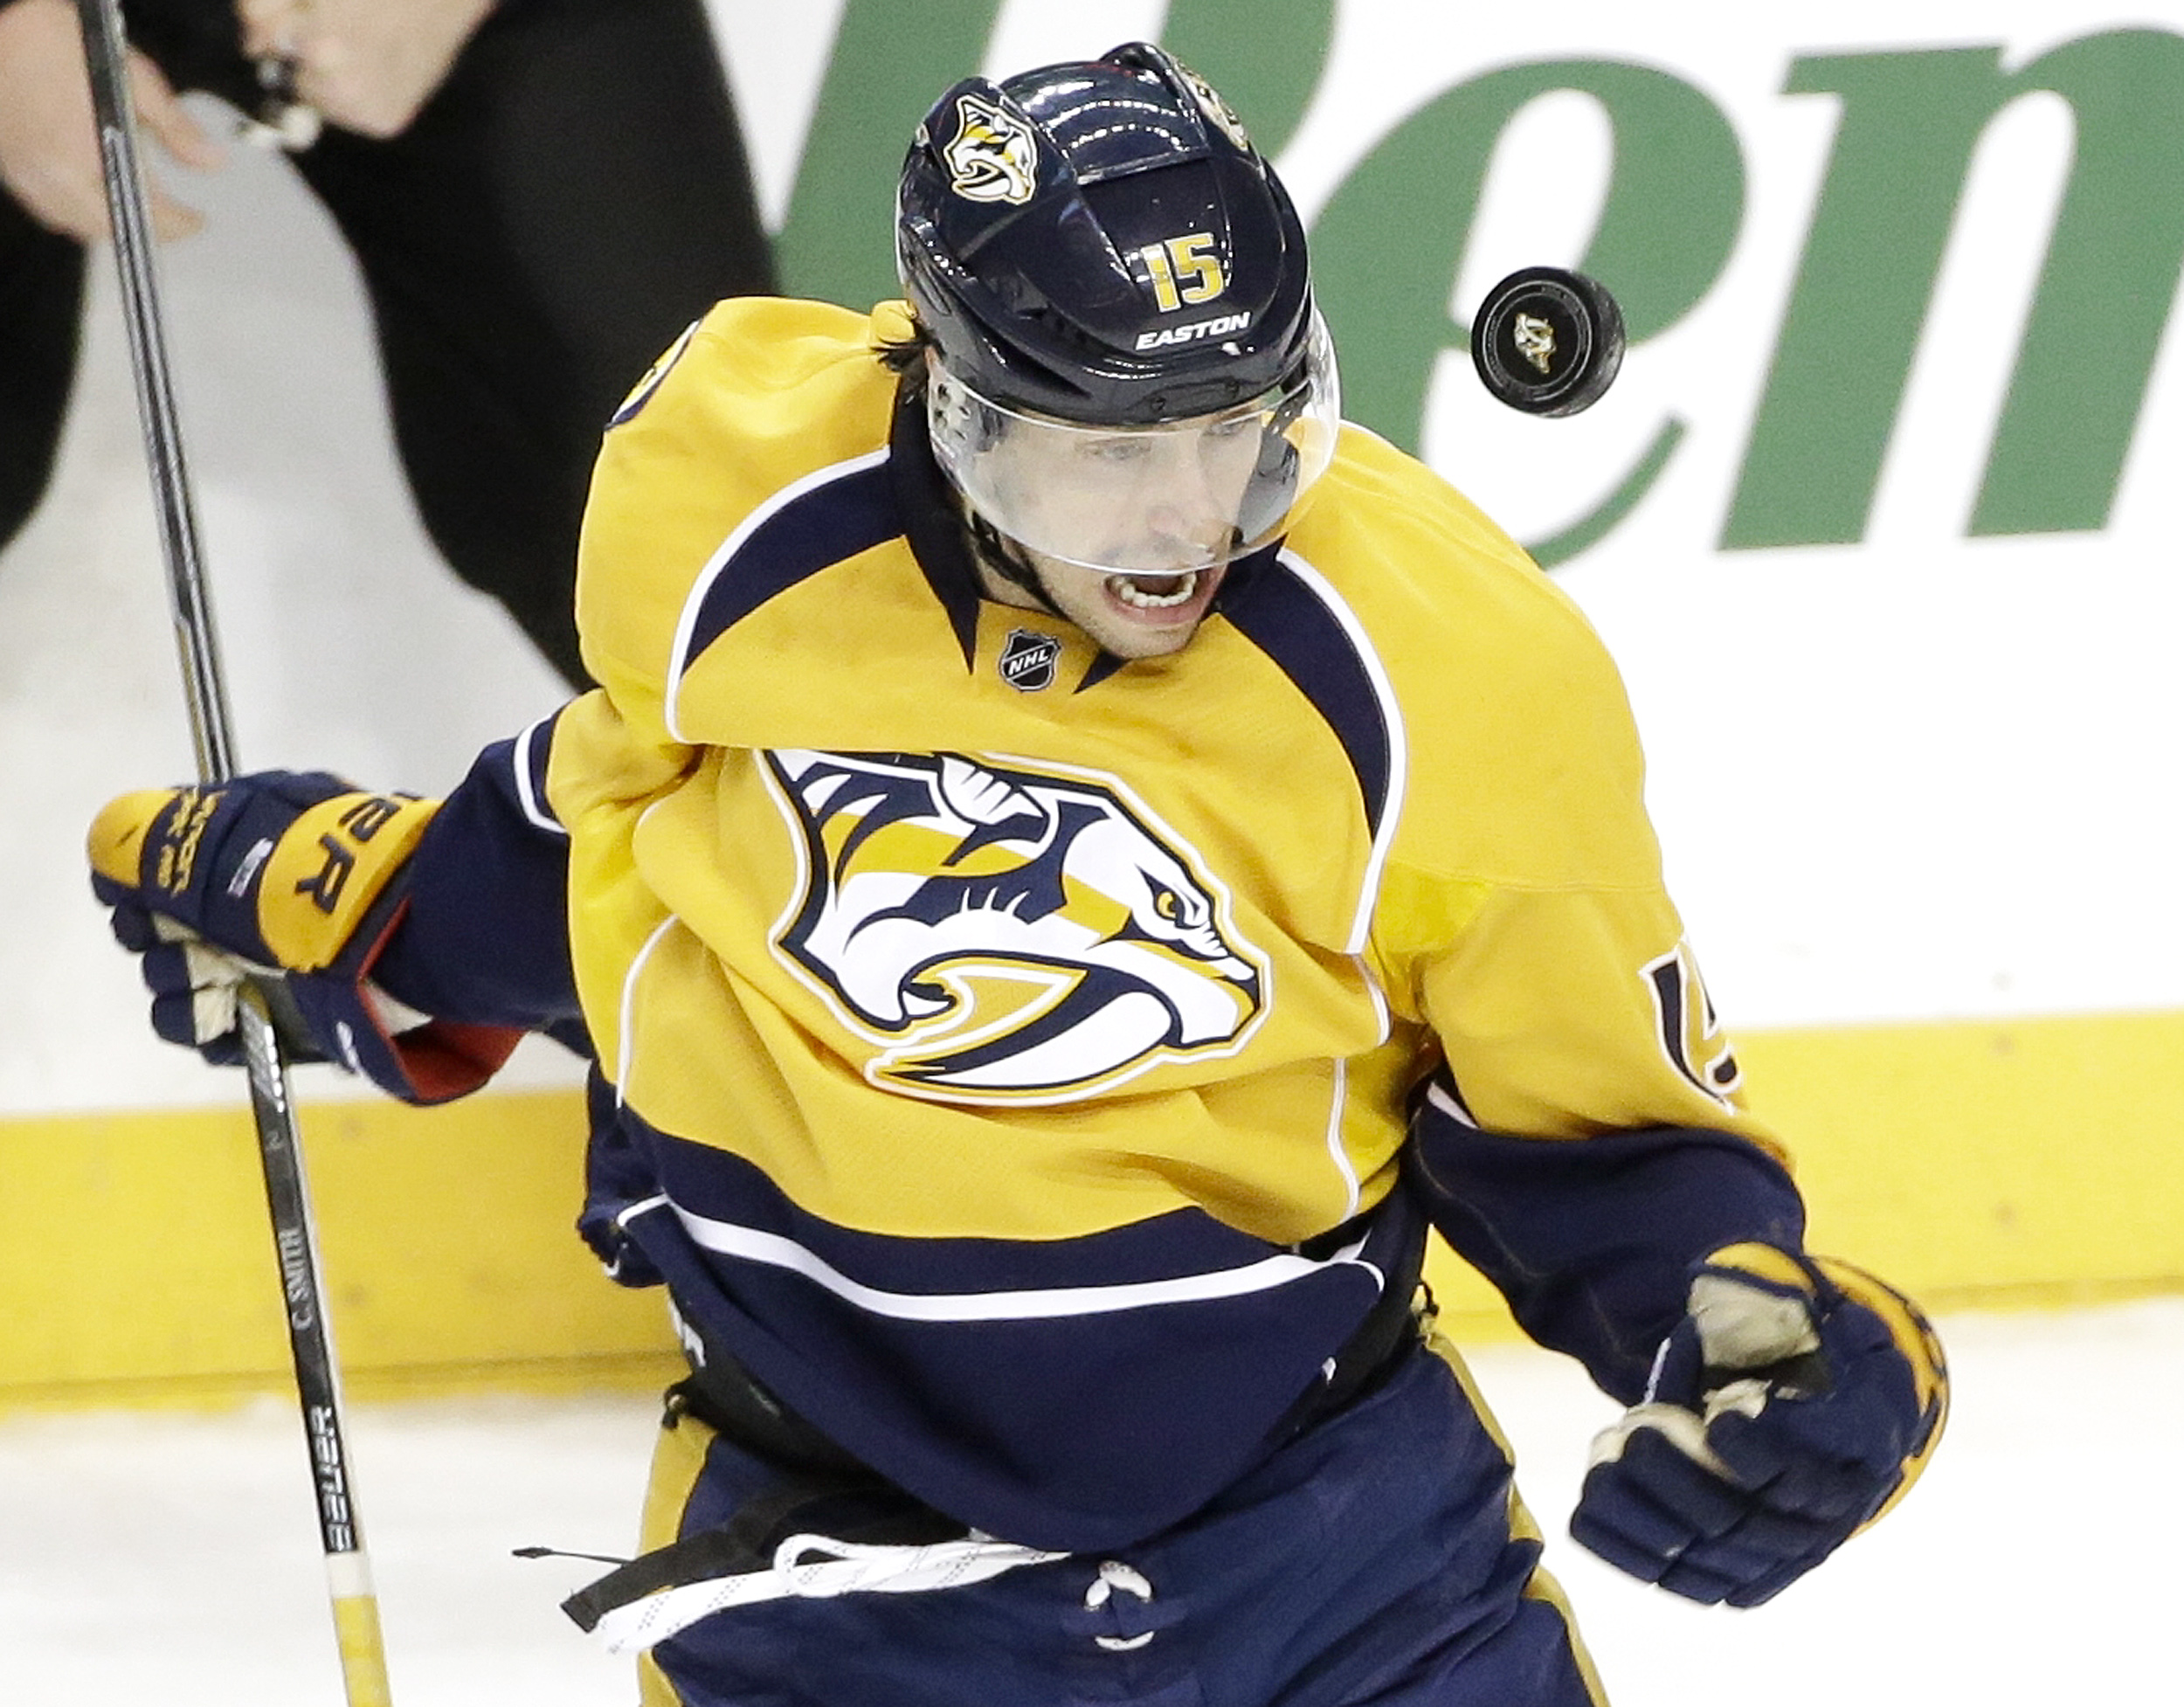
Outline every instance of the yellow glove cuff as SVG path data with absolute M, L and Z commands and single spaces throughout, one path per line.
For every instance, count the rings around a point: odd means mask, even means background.
M 261 934 L 277 964 L 291 971 L 321 971 L 338 957 L 395 872 L 410 855 L 440 803 L 359 792 L 331 798 L 302 812 L 267 851 L 256 911 Z

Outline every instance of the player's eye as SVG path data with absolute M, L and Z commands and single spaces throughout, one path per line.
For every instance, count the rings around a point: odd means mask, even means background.
M 1079 455 L 1085 460 L 1102 466 L 1125 466 L 1142 462 L 1150 453 L 1150 446 L 1144 438 L 1137 436 L 1117 436 L 1085 441 L 1079 446 Z

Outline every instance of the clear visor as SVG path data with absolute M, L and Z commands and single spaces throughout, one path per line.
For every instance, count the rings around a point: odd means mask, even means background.
M 1284 533 L 1302 498 L 1324 472 L 1333 454 L 1340 418 L 1339 389 L 1331 342 L 1315 314 L 1300 371 L 1289 384 L 1226 411 L 1148 427 L 1094 426 L 1021 412 L 992 401 L 933 365 L 927 411 L 936 460 L 967 502 L 1001 534 L 1036 554 L 1102 574 L 1180 575 L 1220 564 L 1255 550 Z

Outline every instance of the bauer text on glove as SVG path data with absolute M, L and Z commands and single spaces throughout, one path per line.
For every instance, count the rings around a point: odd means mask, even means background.
M 521 1033 L 506 1028 L 449 1024 L 401 1009 L 368 980 L 405 906 L 405 864 L 437 808 L 432 801 L 362 791 L 330 775 L 273 771 L 238 777 L 216 786 L 144 791 L 116 798 L 100 812 L 88 838 L 94 891 L 113 909 L 116 938 L 142 958 L 158 1033 L 221 1061 L 236 1059 L 231 1014 L 218 991 L 237 972 L 262 968 L 286 974 L 287 989 L 317 1050 L 409 1102 L 439 1102 L 477 1088 L 504 1061 Z

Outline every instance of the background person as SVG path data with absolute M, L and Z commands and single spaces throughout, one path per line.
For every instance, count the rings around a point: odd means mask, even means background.
M 324 114 L 328 128 L 294 162 L 354 252 L 372 306 L 397 449 L 427 532 L 461 579 L 494 597 L 572 686 L 584 683 L 570 615 L 577 530 L 602 426 L 630 382 L 674 333 L 718 298 L 771 289 L 771 264 L 730 99 L 700 0 L 142 0 L 128 7 L 131 80 L 145 133 L 176 162 L 197 170 L 218 165 L 221 148 L 176 98 L 176 91 L 206 90 L 248 114 L 264 107 L 258 59 L 293 58 L 297 93 Z M 9 0 L 0 7 L 0 548 L 32 514 L 50 477 L 76 363 L 86 244 L 105 232 L 107 214 L 73 0 Z M 159 237 L 184 236 L 199 220 L 167 178 L 153 170 L 149 213 Z

